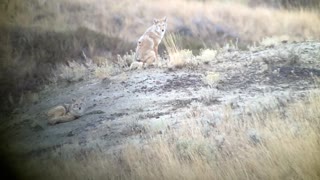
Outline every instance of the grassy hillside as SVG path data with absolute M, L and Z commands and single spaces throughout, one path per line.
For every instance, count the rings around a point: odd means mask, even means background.
M 258 41 L 267 36 L 280 36 L 285 35 L 295 38 L 319 38 L 319 29 L 316 27 L 320 20 L 317 11 L 310 9 L 303 9 L 302 5 L 300 9 L 291 9 L 276 8 L 261 6 L 252 7 L 247 5 L 253 4 L 249 1 L 213 1 L 187 1 L 183 0 L 171 1 L 147 1 L 139 0 L 134 2 L 126 0 L 120 2 L 95 0 L 91 1 L 85 0 L 78 0 L 68 1 L 64 0 L 50 1 L 42 1 L 36 0 L 26 1 L 12 0 L 5 6 L 3 18 L 12 23 L 24 26 L 41 28 L 59 31 L 64 31 L 81 27 L 85 27 L 106 34 L 113 34 L 132 41 L 136 40 L 152 22 L 152 19 L 156 17 L 168 16 L 169 24 L 168 28 L 170 32 L 179 32 L 191 36 L 196 36 L 203 41 L 209 36 L 215 44 L 217 39 L 211 35 L 237 37 L 246 42 L 253 42 Z M 318 5 L 312 6 L 317 10 Z
M 320 121 L 319 63 L 320 57 L 319 45 L 320 35 L 320 5 L 318 0 L 165 0 L 120 0 L 5 0 L 0 3 L 0 100 L 5 106 L 0 106 L 1 123 L 0 130 L 3 144 L 0 148 L 0 157 L 5 156 L 1 162 L 21 179 L 256 179 L 320 179 Z M 138 38 L 152 23 L 152 19 L 164 16 L 168 17 L 168 30 L 160 46 L 161 63 L 155 67 L 143 70 L 127 70 L 135 55 L 133 51 Z M 79 96 L 86 96 L 89 108 L 88 113 L 72 122 L 51 126 L 47 124 L 46 110 Z
M 163 1 L 147 1 L 141 0 L 133 1 L 125 0 L 118 2 L 107 0 L 74 0 L 70 1 L 64 0 L 51 1 L 35 0 L 26 1 L 18 0 L 8 0 L 1 2 L 0 23 L 1 38 L 0 55 L 1 62 L 0 66 L 1 72 L 0 81 L 3 95 L 1 101 L 7 102 L 9 91 L 17 98 L 27 90 L 34 90 L 49 82 L 48 77 L 52 77 L 54 69 L 61 63 L 65 64 L 69 61 L 83 62 L 82 51 L 89 58 L 93 59 L 97 56 L 102 56 L 110 61 L 117 61 L 116 54 L 123 55 L 131 49 L 135 48 L 136 40 L 152 22 L 154 17 L 168 16 L 168 32 L 180 35 L 179 45 L 181 49 L 191 49 L 196 55 L 202 48 L 217 48 L 231 43 L 242 49 L 247 49 L 248 45 L 257 44 L 267 37 L 281 41 L 296 41 L 320 38 L 320 30 L 318 26 L 320 20 L 317 1 L 308 0 L 284 1 L 263 0 L 259 1 L 244 0 L 222 1 L 224 0 L 192 1 L 181 0 L 171 1 L 167 0 Z M 160 55 L 166 49 L 162 43 L 160 49 Z

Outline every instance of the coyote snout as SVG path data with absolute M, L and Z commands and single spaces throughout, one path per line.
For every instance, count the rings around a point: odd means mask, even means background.
M 165 17 L 161 19 L 154 19 L 153 21 L 153 25 L 146 30 L 144 34 L 140 37 L 137 43 L 136 52 L 136 61 L 142 62 L 144 67 L 145 67 L 152 64 L 157 60 L 158 52 L 158 47 L 166 31 L 167 25 L 167 18 Z M 132 66 L 129 68 L 132 69 Z

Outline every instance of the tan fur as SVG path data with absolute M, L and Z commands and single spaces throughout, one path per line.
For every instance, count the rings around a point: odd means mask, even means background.
M 54 124 L 67 122 L 72 121 L 83 115 L 86 110 L 86 107 L 85 98 L 79 98 L 81 99 L 71 100 L 73 101 L 72 104 L 59 105 L 49 110 L 47 114 L 50 118 L 48 122 L 50 125 L 54 125 Z
M 144 36 L 139 39 L 139 42 L 141 42 L 138 46 L 137 44 L 136 55 L 136 60 L 143 63 L 143 67 L 150 65 L 156 60 L 156 54 L 154 50 L 154 46 L 155 46 L 153 41 L 150 37 L 146 36 Z
M 132 62 L 130 66 L 130 70 L 137 69 L 142 69 L 143 67 L 143 62 L 139 62 L 135 61 L 133 62 Z
M 158 60 L 158 47 L 165 33 L 167 25 L 167 18 L 165 17 L 161 19 L 154 19 L 154 24 L 146 30 L 146 31 L 139 39 L 137 44 L 136 53 L 136 61 L 143 62 L 143 66 L 146 67 L 149 65 L 153 64 L 154 62 Z M 130 69 L 132 69 L 131 66 Z

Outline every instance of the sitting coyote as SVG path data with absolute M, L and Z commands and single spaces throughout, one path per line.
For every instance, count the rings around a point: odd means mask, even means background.
M 166 31 L 167 25 L 167 18 L 165 17 L 161 19 L 154 19 L 153 24 L 152 26 L 148 28 L 144 34 L 139 38 L 136 49 L 136 61 L 138 62 L 133 62 L 131 66 L 130 65 L 130 69 L 138 64 L 142 62 L 142 66 L 146 67 L 147 66 L 152 64 L 156 61 L 158 60 L 158 47 Z
M 82 98 L 76 99 L 72 99 L 72 103 L 70 104 L 59 105 L 49 110 L 47 114 L 50 118 L 48 122 L 49 125 L 53 125 L 58 123 L 62 123 L 72 121 L 78 118 L 83 115 L 87 108 L 86 106 L 85 99 L 83 96 Z

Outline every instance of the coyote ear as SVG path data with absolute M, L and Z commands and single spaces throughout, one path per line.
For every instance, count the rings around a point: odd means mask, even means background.
M 153 23 L 156 24 L 158 23 L 158 20 L 157 19 L 153 19 Z
M 164 22 L 167 22 L 167 17 L 166 16 L 163 18 Z
M 75 102 L 77 100 L 73 98 L 72 97 L 72 102 Z
M 87 100 L 86 99 L 86 97 L 84 96 L 80 99 L 83 101 Z

